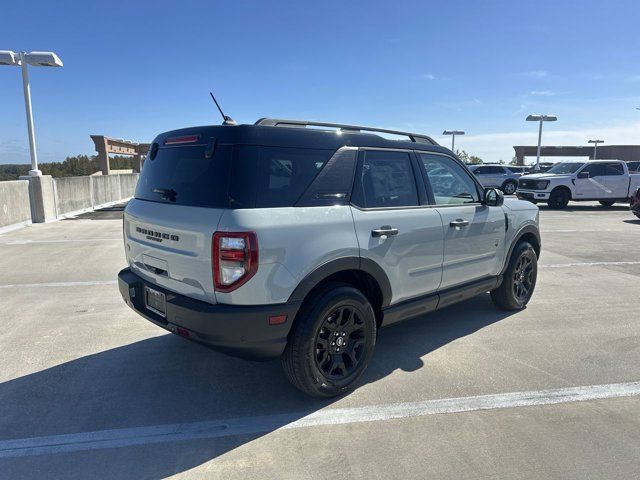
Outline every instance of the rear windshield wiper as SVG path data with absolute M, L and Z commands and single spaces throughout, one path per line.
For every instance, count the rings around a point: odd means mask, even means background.
M 157 188 L 152 190 L 153 194 L 154 193 L 160 194 L 163 198 L 173 202 L 177 201 L 176 200 L 177 193 L 176 191 L 172 189 L 161 188 Z

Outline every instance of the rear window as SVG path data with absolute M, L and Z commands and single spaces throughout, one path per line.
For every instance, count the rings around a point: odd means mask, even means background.
M 334 150 L 232 145 L 217 145 L 212 159 L 205 158 L 205 146 L 159 148 L 156 158 L 145 161 L 135 195 L 139 199 L 201 207 L 236 208 L 257 208 L 293 206 L 334 153 Z
M 205 207 L 225 207 L 228 202 L 227 184 L 232 150 L 232 145 L 217 145 L 213 156 L 209 159 L 205 158 L 205 145 L 197 146 L 182 146 L 159 148 L 155 158 L 146 158 L 136 189 L 135 197 L 139 199 L 190 206 Z

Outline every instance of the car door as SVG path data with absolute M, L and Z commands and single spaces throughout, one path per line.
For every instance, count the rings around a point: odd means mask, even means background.
M 411 152 L 394 150 L 362 149 L 359 154 L 351 206 L 361 257 L 372 260 L 383 268 L 389 279 L 392 291 L 391 304 L 434 292 L 439 288 L 442 275 L 443 247 L 443 234 L 442 221 L 439 212 L 429 206 L 423 182 L 416 182 L 417 165 Z
M 575 194 L 577 199 L 590 199 L 607 198 L 607 187 L 605 183 L 604 167 L 602 163 L 588 163 L 578 172 L 574 182 L 575 186 Z M 588 177 L 581 178 L 586 173 L 588 173 Z
M 445 289 L 486 277 L 497 275 L 502 267 L 505 253 L 505 216 L 502 207 L 488 207 L 480 202 L 481 194 L 467 169 L 451 157 L 441 154 L 417 152 L 419 164 L 422 168 L 430 200 L 442 217 L 444 242 L 442 279 L 440 289 Z M 429 173 L 439 168 L 445 168 L 448 173 L 447 181 L 443 182 L 443 175 L 434 178 Z
M 603 163 L 604 173 L 604 182 L 607 189 L 607 195 L 609 198 L 620 199 L 628 198 L 629 181 L 628 177 L 624 175 L 624 169 L 622 164 L 618 162 L 611 162 L 609 163 Z

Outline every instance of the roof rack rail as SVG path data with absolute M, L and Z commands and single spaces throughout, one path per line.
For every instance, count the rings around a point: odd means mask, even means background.
M 361 132 L 376 132 L 399 135 L 408 137 L 411 142 L 426 143 L 434 145 L 439 145 L 430 137 L 425 135 L 401 131 L 362 126 L 325 122 L 321 122 L 301 120 L 292 120 L 268 118 L 261 118 L 255 122 L 255 125 L 266 126 L 279 126 L 304 128 L 308 126 L 314 126 L 336 128 L 344 131 Z

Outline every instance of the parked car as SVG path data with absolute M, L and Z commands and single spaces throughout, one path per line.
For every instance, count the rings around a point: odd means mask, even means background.
M 640 188 L 638 188 L 632 196 L 630 200 L 630 208 L 636 217 L 640 218 Z
M 502 165 L 478 164 L 468 166 L 470 171 L 475 175 L 484 187 L 492 187 L 501 189 L 505 194 L 510 195 L 515 193 L 518 185 L 518 180 L 523 174 L 523 172 L 515 172 L 509 167 Z
M 541 245 L 536 205 L 504 197 L 497 189 L 485 189 L 449 149 L 439 146 L 429 136 L 357 126 L 262 118 L 253 125 L 195 127 L 162 133 L 153 140 L 135 192 L 124 213 L 124 245 L 128 266 L 119 273 L 119 288 L 124 301 L 144 318 L 167 330 L 204 345 L 239 357 L 262 360 L 280 358 L 287 379 L 305 393 L 322 398 L 339 395 L 353 387 L 371 359 L 380 328 L 431 312 L 487 291 L 498 307 L 510 310 L 524 309 L 534 291 Z M 404 135 L 408 141 L 388 140 L 377 132 Z
M 528 175 L 520 179 L 516 197 L 534 202 L 546 202 L 551 208 L 558 209 L 565 208 L 569 201 L 592 201 L 596 200 L 604 206 L 610 206 L 617 202 L 627 202 L 640 185 L 640 174 L 629 173 L 627 163 L 619 160 L 594 160 L 586 162 L 563 162 L 556 165 L 545 173 Z

